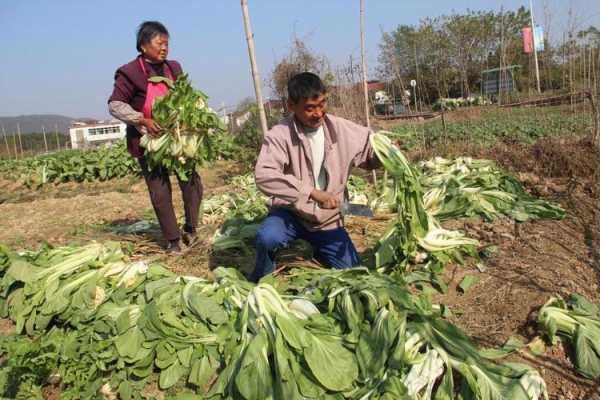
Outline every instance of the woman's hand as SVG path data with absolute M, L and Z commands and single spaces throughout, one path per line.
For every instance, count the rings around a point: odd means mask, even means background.
M 158 123 L 152 119 L 150 118 L 142 118 L 140 121 L 139 125 L 145 127 L 148 133 L 151 137 L 159 137 L 162 129 Z

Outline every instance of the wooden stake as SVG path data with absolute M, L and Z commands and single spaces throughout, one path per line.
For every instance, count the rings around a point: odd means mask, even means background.
M 17 123 L 17 130 L 19 145 L 21 158 L 23 158 L 23 149 L 21 135 L 20 125 L 21 124 Z
M 2 124 L 2 132 L 6 148 L 7 154 L 9 159 L 11 158 L 11 154 L 9 145 L 4 126 Z
M 593 114 L 594 126 L 594 131 L 592 135 L 592 143 L 596 146 L 600 148 L 600 118 L 599 111 L 592 92 L 588 90 L 587 94 L 588 98 L 589 98 Z
M 241 5 L 244 22 L 245 31 L 251 67 L 254 84 L 256 100 L 257 102 L 262 132 L 264 137 L 268 129 L 261 90 L 261 82 L 256 60 L 254 43 L 249 14 L 247 0 L 241 0 Z
M 48 153 L 48 145 L 46 135 L 45 127 L 46 126 L 42 125 L 43 136 L 45 148 L 45 152 Z
M 55 129 L 56 145 L 56 149 L 59 150 L 60 150 L 60 142 L 59 137 L 57 124 L 55 124 Z
M 15 160 L 19 159 L 18 158 L 17 140 L 17 135 L 16 135 L 13 130 L 13 142 L 14 148 Z

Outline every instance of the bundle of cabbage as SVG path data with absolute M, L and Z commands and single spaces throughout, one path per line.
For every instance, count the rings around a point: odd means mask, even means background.
M 418 174 L 411 166 L 404 154 L 394 145 L 383 131 L 370 137 L 371 144 L 382 164 L 393 180 L 393 189 L 387 196 L 395 201 L 396 215 L 395 221 L 380 239 L 375 252 L 375 262 L 377 268 L 383 268 L 387 266 L 398 267 L 403 271 L 407 266 L 409 261 L 413 261 L 420 265 L 423 261 L 429 262 L 435 260 L 442 264 L 452 258 L 461 259 L 461 254 L 475 254 L 475 249 L 480 244 L 477 240 L 466 237 L 463 233 L 456 231 L 450 231 L 442 228 L 434 216 L 428 214 L 423 202 L 423 193 Z
M 146 149 L 145 153 L 149 170 L 160 166 L 170 172 L 175 172 L 181 180 L 187 181 L 198 165 L 203 162 L 211 159 L 211 135 L 226 129 L 218 116 L 207 104 L 207 95 L 193 88 L 186 74 L 182 74 L 175 82 L 163 77 L 152 77 L 152 81 L 166 83 L 171 90 L 167 95 L 156 99 L 153 105 L 153 119 L 162 127 L 162 136 L 154 138 L 144 134 L 139 144 Z

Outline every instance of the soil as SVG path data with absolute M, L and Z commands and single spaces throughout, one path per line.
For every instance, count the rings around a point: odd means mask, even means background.
M 560 141 L 541 141 L 531 147 L 504 142 L 490 148 L 448 146 L 411 154 L 412 159 L 422 159 L 437 155 L 445 156 L 464 155 L 497 160 L 502 166 L 514 172 L 532 193 L 559 202 L 567 211 L 567 217 L 560 221 L 536 221 L 518 224 L 504 218 L 490 223 L 472 219 L 452 222 L 451 227 L 465 230 L 468 234 L 498 249 L 485 260 L 486 269 L 482 273 L 472 265 L 447 267 L 446 278 L 449 282 L 449 291 L 436 299 L 450 307 L 453 312 L 452 320 L 484 347 L 500 346 L 512 335 L 528 342 L 536 338 L 535 320 L 537 310 L 552 296 L 578 292 L 600 305 L 600 153 L 583 141 L 564 140 Z M 106 183 L 103 187 L 56 186 L 53 192 L 38 193 L 20 188 L 19 197 L 3 195 L 6 200 L 0 206 L 0 243 L 19 248 L 35 248 L 43 240 L 57 244 L 79 241 L 115 239 L 133 243 L 135 247 L 134 257 L 156 256 L 162 258 L 170 268 L 181 274 L 206 275 L 217 265 L 238 266 L 247 271 L 253 268 L 252 254 L 211 254 L 209 242 L 218 225 L 203 225 L 199 233 L 201 242 L 179 257 L 166 259 L 161 247 L 160 234 L 157 230 L 138 235 L 118 235 L 108 228 L 144 220 L 152 220 L 153 215 L 145 185 L 139 180 L 127 182 L 127 190 L 121 190 L 124 182 Z M 510 360 L 528 363 L 538 368 L 547 383 L 551 399 L 600 399 L 600 385 L 576 375 L 569 357 L 571 350 L 568 346 L 559 345 L 546 348 L 544 355 L 533 357 L 527 353 L 513 355 Z M 385 218 L 370 220 L 351 216 L 347 221 L 347 227 L 357 248 L 365 257 L 388 223 Z M 203 172 L 205 196 L 227 191 L 226 178 L 236 173 L 236 167 L 227 163 Z M 306 263 L 307 249 L 299 246 L 285 253 L 279 265 L 283 267 Z M 463 295 L 455 289 L 466 274 L 477 275 L 480 280 Z M 182 213 L 180 193 L 176 190 L 173 195 L 178 215 Z M 10 323 L 1 322 L 0 333 L 7 334 L 13 329 Z

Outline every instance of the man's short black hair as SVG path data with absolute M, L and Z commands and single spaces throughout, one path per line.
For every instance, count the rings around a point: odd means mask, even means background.
M 169 32 L 163 24 L 157 21 L 144 21 L 138 28 L 136 37 L 137 39 L 136 47 L 138 52 L 142 53 L 142 45 L 146 45 L 151 42 L 154 37 L 158 35 L 164 35 L 169 36 Z
M 303 72 L 292 77 L 288 82 L 288 97 L 293 103 L 297 103 L 303 99 L 312 99 L 320 95 L 325 94 L 327 90 L 320 78 L 316 74 L 308 72 Z

